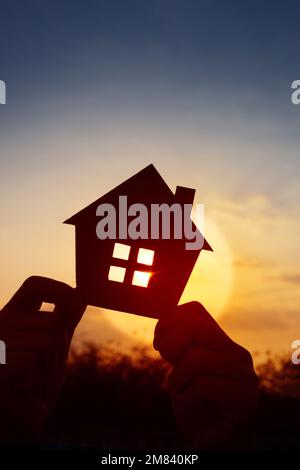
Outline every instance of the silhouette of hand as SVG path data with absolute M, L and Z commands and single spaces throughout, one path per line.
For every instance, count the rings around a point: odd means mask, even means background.
M 71 340 L 75 329 L 85 310 L 74 289 L 64 283 L 41 277 L 29 277 L 0 313 L 0 337 L 6 344 L 7 353 L 6 364 L 0 366 L 0 415 L 1 419 L 0 438 L 7 442 L 31 440 L 44 424 L 60 392 L 64 378 L 66 361 Z M 38 311 L 44 301 L 55 305 L 54 312 L 44 312 Z
M 154 340 L 154 348 L 158 350 L 163 358 L 169 362 L 173 367 L 168 376 L 168 383 L 171 390 L 174 413 L 178 425 L 189 446 L 206 449 L 230 447 L 235 444 L 235 440 L 243 428 L 247 429 L 247 421 L 258 404 L 258 391 L 257 380 L 250 353 L 229 338 L 205 309 L 202 305 L 196 302 L 191 302 L 175 308 L 174 312 L 167 312 L 157 323 Z

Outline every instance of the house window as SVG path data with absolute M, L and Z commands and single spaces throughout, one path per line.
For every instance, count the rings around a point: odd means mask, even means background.
M 125 275 L 126 271 L 126 269 L 122 267 L 112 266 L 110 266 L 108 278 L 109 278 L 109 280 L 117 282 L 124 282 Z
M 137 264 L 148 266 L 152 266 L 154 258 L 154 252 L 155 251 L 143 248 L 139 248 L 136 256 L 136 252 L 130 256 L 131 250 L 131 246 L 129 245 L 119 243 L 115 243 L 112 256 L 117 259 L 129 261 L 128 267 L 123 267 L 112 265 L 109 270 L 108 279 L 112 281 L 123 283 L 125 279 L 126 271 L 129 271 L 129 277 L 126 277 L 126 281 L 131 278 L 133 286 L 147 287 L 152 273 L 149 271 L 145 271 L 139 270 Z M 137 256 L 137 258 L 135 259 L 132 258 Z
M 150 272 L 136 271 L 134 271 L 133 280 L 132 279 L 132 284 L 136 286 L 147 287 L 151 274 Z
M 138 252 L 138 256 L 137 261 L 142 264 L 149 265 L 149 266 L 153 264 L 154 252 L 155 251 L 147 249 L 141 248 L 140 248 Z
M 113 257 L 116 258 L 120 259 L 127 260 L 129 259 L 129 255 L 131 247 L 128 245 L 117 243 L 115 243 L 113 253 Z

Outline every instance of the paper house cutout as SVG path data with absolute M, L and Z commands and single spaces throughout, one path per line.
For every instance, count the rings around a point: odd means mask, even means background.
M 64 222 L 75 226 L 76 240 L 76 277 L 77 287 L 84 301 L 90 305 L 156 318 L 160 317 L 162 312 L 177 305 L 197 259 L 201 249 L 193 250 L 186 250 L 186 238 L 176 239 L 172 237 L 168 239 L 110 239 L 100 240 L 96 234 L 96 227 L 100 217 L 95 214 L 99 204 L 108 203 L 118 208 L 119 196 L 127 196 L 128 206 L 135 203 L 141 203 L 145 205 L 151 214 L 150 204 L 192 204 L 194 198 L 195 190 L 178 186 L 174 195 L 153 165 L 151 164 Z M 205 239 L 202 249 L 211 250 L 210 246 Z

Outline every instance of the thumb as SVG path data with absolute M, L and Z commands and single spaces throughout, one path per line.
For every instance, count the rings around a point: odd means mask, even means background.
M 184 317 L 187 316 L 187 320 L 191 315 L 194 317 L 199 317 L 206 322 L 220 330 L 223 331 L 218 324 L 209 313 L 202 304 L 196 301 L 191 301 L 186 303 L 165 311 L 157 323 L 154 334 L 154 339 L 153 343 L 154 349 L 158 349 L 160 343 L 163 338 L 178 324 L 184 321 Z
M 68 334 L 70 340 L 71 340 L 75 330 L 83 315 L 86 309 L 86 305 L 81 299 L 77 289 L 70 288 L 68 297 L 64 303 L 56 306 L 55 312 L 59 313 L 61 319 L 65 327 Z

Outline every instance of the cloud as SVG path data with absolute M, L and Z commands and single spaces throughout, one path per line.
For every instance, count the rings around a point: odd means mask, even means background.
M 261 194 L 257 193 L 247 198 L 227 199 L 221 200 L 213 207 L 212 212 L 214 212 L 220 216 L 230 216 L 245 220 L 255 224 L 280 222 L 281 223 L 295 220 L 295 207 L 292 211 L 291 205 L 288 205 L 280 203 L 275 198 L 268 194 Z M 297 207 L 299 210 L 299 206 L 297 203 Z
M 265 261 L 252 257 L 238 257 L 240 258 L 235 258 L 232 263 L 233 267 L 240 268 L 260 268 L 265 267 L 268 263 Z
M 280 274 L 269 275 L 269 273 L 266 277 L 266 280 L 279 282 L 283 282 L 287 284 L 293 285 L 297 285 L 300 284 L 300 273 L 299 271 L 295 271 L 293 272 L 287 272 Z
M 262 330 L 266 329 L 271 330 L 279 330 L 289 327 L 300 327 L 300 315 L 298 311 L 292 310 L 285 310 L 284 312 L 265 309 L 248 310 L 246 309 L 235 313 L 225 313 L 220 320 L 221 326 L 232 330 L 236 329 L 239 330 Z
M 221 325 L 226 329 L 234 330 L 237 329 L 247 330 L 268 329 L 280 329 L 286 326 L 285 322 L 284 322 L 280 316 L 272 315 L 266 315 L 265 312 L 256 312 L 251 311 L 247 312 L 241 312 L 234 314 L 224 314 L 220 321 Z
M 300 272 L 295 272 L 297 273 L 289 274 L 285 274 L 275 277 L 276 281 L 277 280 L 291 284 L 296 284 L 296 285 L 300 284 Z

